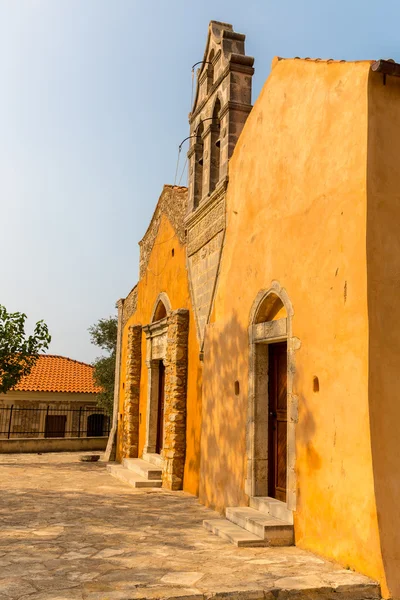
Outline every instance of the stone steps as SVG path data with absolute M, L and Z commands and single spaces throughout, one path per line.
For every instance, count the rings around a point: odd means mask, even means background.
M 275 499 L 270 497 L 250 497 L 250 507 L 265 514 L 268 514 L 287 523 L 293 524 L 293 512 L 287 508 L 286 504 L 281 501 Z
M 143 452 L 142 459 L 145 461 L 162 469 L 163 467 L 164 461 L 160 454 L 151 453 L 147 453 Z
M 230 542 L 239 547 L 263 547 L 269 545 L 266 541 L 260 537 L 247 531 L 231 522 L 226 519 L 212 519 L 208 520 L 204 520 L 203 523 L 204 528 L 216 535 Z
M 250 507 L 230 507 L 226 509 L 226 519 L 237 525 L 247 531 L 266 541 L 268 546 L 289 546 L 294 544 L 294 534 L 293 525 L 270 515 L 263 513 Z
M 162 484 L 161 479 L 157 480 L 151 480 L 147 479 L 134 471 L 127 468 L 119 464 L 107 464 L 107 470 L 111 475 L 124 482 L 127 483 L 135 488 L 161 488 Z
M 142 459 L 130 458 L 124 458 L 121 465 L 129 470 L 134 472 L 148 480 L 162 480 L 162 470 L 149 462 Z
M 287 509 L 286 503 L 267 497 L 255 497 L 250 499 L 250 507 L 227 507 L 226 512 L 226 519 L 217 519 L 204 521 L 203 524 L 206 529 L 238 546 L 247 547 L 264 546 L 289 546 L 294 545 L 293 513 Z

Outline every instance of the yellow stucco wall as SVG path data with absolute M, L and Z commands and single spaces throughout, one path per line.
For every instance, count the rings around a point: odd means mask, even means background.
M 376 496 L 382 553 L 389 589 L 393 598 L 400 598 L 400 463 L 399 440 L 400 407 L 399 396 L 400 368 L 400 237 L 399 233 L 400 213 L 400 79 L 388 76 L 383 86 L 383 76 L 371 72 L 369 80 L 368 176 L 367 248 L 368 252 L 368 307 L 370 328 L 369 335 L 369 387 L 372 451 Z
M 123 407 L 128 325 L 148 324 L 159 292 L 167 293 L 173 309 L 186 308 L 190 311 L 187 411 L 187 443 L 184 490 L 199 495 L 200 501 L 222 512 L 226 506 L 246 505 L 246 425 L 248 406 L 249 344 L 248 330 L 251 308 L 258 293 L 276 281 L 286 290 L 293 307 L 292 334 L 298 341 L 293 386 L 299 409 L 296 431 L 296 492 L 295 543 L 379 580 L 384 597 L 400 597 L 400 513 L 398 509 L 400 460 L 397 429 L 400 413 L 397 397 L 400 350 L 400 318 L 398 306 L 400 271 L 399 203 L 400 109 L 400 81 L 391 77 L 383 87 L 381 75 L 371 73 L 369 62 L 331 63 L 300 60 L 277 61 L 248 119 L 229 165 L 229 184 L 227 196 L 227 226 L 211 325 L 207 326 L 204 352 L 203 379 L 187 277 L 185 248 L 181 246 L 167 217 L 163 215 L 146 273 L 138 285 L 138 309 L 124 328 L 122 345 L 120 411 Z M 139 448 L 140 456 L 145 438 L 147 391 L 146 342 L 143 334 L 140 403 L 141 418 Z M 319 378 L 319 392 L 313 389 L 314 376 Z M 239 395 L 235 395 L 235 380 L 240 382 Z
M 366 236 L 366 206 L 369 63 L 332 63 L 285 59 L 276 63 L 248 119 L 230 163 L 227 202 L 227 229 L 212 323 L 206 334 L 204 371 L 200 500 L 220 510 L 227 506 L 247 503 L 244 487 L 246 472 L 246 426 L 248 395 L 248 331 L 250 310 L 257 293 L 276 280 L 286 291 L 294 308 L 293 335 L 301 342 L 296 357 L 293 393 L 298 397 L 299 413 L 296 435 L 297 510 L 295 516 L 296 545 L 329 557 L 379 580 L 387 594 L 382 563 L 374 492 L 368 400 L 368 330 Z M 319 392 L 313 392 L 313 376 L 319 377 Z M 234 380 L 240 381 L 240 395 L 234 396 Z
M 124 386 L 126 374 L 126 353 L 128 329 L 129 325 L 138 324 L 145 325 L 150 323 L 152 312 L 157 298 L 162 291 L 168 295 L 173 311 L 181 308 L 190 309 L 188 356 L 187 411 L 186 436 L 186 456 L 184 478 L 184 490 L 198 495 L 200 454 L 201 390 L 201 364 L 199 360 L 199 348 L 196 336 L 196 331 L 190 299 L 186 266 L 186 257 L 185 248 L 181 246 L 173 228 L 167 217 L 163 214 L 145 274 L 137 285 L 138 293 L 137 309 L 124 328 L 122 343 L 120 391 L 120 412 L 123 412 Z M 142 453 L 145 439 L 147 392 L 146 337 L 142 333 L 142 361 L 140 391 L 140 416 L 139 457 Z M 117 461 L 121 458 L 121 438 L 119 434 Z M 174 256 L 171 255 L 174 248 Z

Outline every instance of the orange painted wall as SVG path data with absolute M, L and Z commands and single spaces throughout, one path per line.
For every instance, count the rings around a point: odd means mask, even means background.
M 399 231 L 400 217 L 400 79 L 388 76 L 383 86 L 383 75 L 370 72 L 369 82 L 368 174 L 367 250 L 368 254 L 368 306 L 370 330 L 369 335 L 369 386 L 372 450 L 376 496 L 382 553 L 389 589 L 393 598 L 400 598 L 400 455 L 399 434 L 400 412 L 399 392 L 400 374 L 400 239 Z
M 184 479 L 184 490 L 198 495 L 200 454 L 201 412 L 201 364 L 199 360 L 199 348 L 196 335 L 196 331 L 190 299 L 186 267 L 186 257 L 185 248 L 181 246 L 172 226 L 167 217 L 163 215 L 155 242 L 150 256 L 146 273 L 138 284 L 138 296 L 137 309 L 125 326 L 123 334 L 122 346 L 120 390 L 120 412 L 123 412 L 124 385 L 126 374 L 126 350 L 128 330 L 129 325 L 136 324 L 146 325 L 150 322 L 151 316 L 157 297 L 162 291 L 168 295 L 173 310 L 185 308 L 190 310 L 187 403 L 186 457 Z M 147 391 L 146 342 L 145 335 L 142 333 L 142 361 L 140 395 L 140 410 L 141 418 L 139 444 L 139 457 L 142 453 L 145 439 Z M 121 435 L 119 435 L 117 460 L 121 460 Z M 174 248 L 174 256 L 171 255 Z
M 284 60 L 276 63 L 247 121 L 230 163 L 227 202 L 227 228 L 212 325 L 208 328 L 205 341 L 200 500 L 220 510 L 227 506 L 247 503 L 244 487 L 246 472 L 246 431 L 249 351 L 248 342 L 249 315 L 256 294 L 276 280 L 286 289 L 294 309 L 293 334 L 302 344 L 297 352 L 293 392 L 298 396 L 299 412 L 296 437 L 297 510 L 295 516 L 296 545 L 326 556 L 379 580 L 386 594 L 376 510 L 372 464 L 368 394 L 369 379 L 368 344 L 367 268 L 366 259 L 368 92 L 369 63 L 331 63 L 302 60 Z M 313 392 L 313 376 L 319 377 L 320 392 Z M 234 396 L 234 380 L 240 381 L 240 395 Z

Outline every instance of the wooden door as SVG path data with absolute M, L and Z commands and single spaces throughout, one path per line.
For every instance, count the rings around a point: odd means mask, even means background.
M 104 428 L 105 415 L 98 413 L 96 413 L 89 416 L 87 420 L 87 437 L 99 437 L 104 435 L 104 431 L 105 427 Z
M 164 429 L 164 416 L 165 377 L 165 369 L 164 365 L 162 361 L 160 361 L 159 366 L 159 376 L 158 399 L 157 426 L 157 432 L 156 453 L 160 454 L 163 447 Z
M 45 426 L 45 438 L 55 437 L 57 438 L 61 437 L 65 437 L 66 422 L 67 418 L 65 415 L 46 415 Z
M 286 502 L 287 447 L 287 346 L 286 342 L 269 344 L 268 387 L 268 409 L 269 413 L 268 424 L 268 495 L 279 500 Z

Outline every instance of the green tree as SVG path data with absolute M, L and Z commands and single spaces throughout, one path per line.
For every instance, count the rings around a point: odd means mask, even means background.
M 5 307 L 0 304 L 0 393 L 4 394 L 17 385 L 21 378 L 28 375 L 39 357 L 39 353 L 47 350 L 51 340 L 47 325 L 41 320 L 36 323 L 34 331 L 32 335 L 26 337 L 25 328 L 25 323 L 27 316 L 22 312 L 8 313 Z
M 108 353 L 108 356 L 102 356 L 96 359 L 93 364 L 94 368 L 94 378 L 96 385 L 102 388 L 102 392 L 98 393 L 98 404 L 111 414 L 113 409 L 114 389 L 116 353 L 118 320 L 114 315 L 109 317 L 101 319 L 89 328 L 89 331 L 92 343 Z

